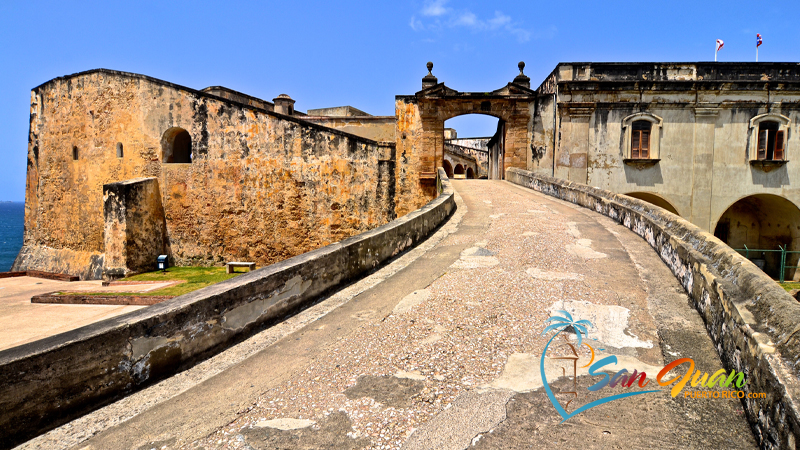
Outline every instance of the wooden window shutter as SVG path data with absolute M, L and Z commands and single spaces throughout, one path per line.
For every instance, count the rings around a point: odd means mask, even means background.
M 758 136 L 757 153 L 757 159 L 762 160 L 766 158 L 766 150 L 768 139 L 768 130 L 759 130 Z
M 640 156 L 641 130 L 633 130 L 632 132 L 631 153 L 630 157 L 634 159 L 639 158 Z
M 640 157 L 644 159 L 648 159 L 649 157 L 650 130 L 641 130 L 641 136 Z
M 775 148 L 773 158 L 775 160 L 784 160 L 784 131 L 777 131 L 776 136 Z

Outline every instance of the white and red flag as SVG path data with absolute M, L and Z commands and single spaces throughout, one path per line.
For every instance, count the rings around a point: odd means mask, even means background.
M 724 45 L 724 42 L 720 39 L 716 39 L 716 51 L 718 51 L 722 49 Z

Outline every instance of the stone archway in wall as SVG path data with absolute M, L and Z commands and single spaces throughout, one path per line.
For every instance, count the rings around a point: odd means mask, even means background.
M 453 178 L 454 172 L 453 173 L 453 168 L 449 161 L 445 159 L 442 166 L 447 174 L 448 178 Z
M 754 249 L 777 250 L 779 245 L 784 246 L 793 251 L 800 251 L 800 208 L 786 198 L 770 194 L 757 194 L 742 198 L 732 204 L 720 217 L 715 226 L 714 235 L 734 249 Z M 763 260 L 764 272 L 776 279 L 780 276 L 780 252 L 765 252 L 762 257 L 761 252 L 753 252 L 748 255 L 751 260 Z M 786 266 L 798 266 L 798 254 L 787 254 Z M 800 278 L 800 271 L 786 270 L 785 279 L 790 280 Z
M 484 114 L 498 118 L 502 126 L 497 128 L 502 134 L 500 154 L 503 169 L 495 171 L 494 178 L 504 178 L 504 170 L 511 167 L 527 169 L 527 156 L 531 142 L 531 126 L 536 96 L 536 92 L 530 89 L 530 79 L 522 73 L 525 63 L 519 63 L 520 74 L 504 87 L 490 92 L 460 92 L 448 87 L 432 74 L 432 63 L 428 63 L 429 74 L 422 79 L 423 89 L 412 96 L 396 96 L 397 136 L 398 154 L 412 154 L 418 157 L 417 172 L 421 181 L 435 178 L 435 168 L 443 166 L 444 154 L 444 124 L 446 120 L 466 114 Z
M 625 195 L 645 201 L 654 205 L 662 208 L 676 215 L 681 216 L 677 210 L 669 201 L 662 197 L 656 194 L 645 192 L 632 192 L 630 193 L 626 193 Z

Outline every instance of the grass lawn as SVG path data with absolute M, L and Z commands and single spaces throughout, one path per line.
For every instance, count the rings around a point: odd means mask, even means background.
M 147 292 L 135 293 L 137 292 L 121 292 L 109 293 L 107 292 L 87 293 L 81 295 L 88 295 L 153 296 L 179 296 L 216 283 L 232 278 L 242 273 L 227 274 L 225 267 L 169 267 L 165 272 L 157 271 L 140 274 L 124 278 L 118 281 L 159 281 L 186 280 L 186 282 L 165 288 Z
M 795 289 L 800 289 L 800 282 L 785 282 L 783 283 L 779 283 L 787 292 L 792 290 Z

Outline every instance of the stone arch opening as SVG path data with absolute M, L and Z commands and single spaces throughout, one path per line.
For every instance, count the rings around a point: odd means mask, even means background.
M 443 162 L 443 167 L 448 177 L 449 178 L 453 178 L 454 172 L 453 173 L 453 168 L 449 161 L 445 159 Z
M 192 163 L 192 142 L 191 135 L 184 129 L 178 127 L 174 127 L 166 130 L 162 137 L 162 162 L 167 163 Z
M 458 162 L 460 159 L 469 162 L 463 162 L 466 178 L 477 178 L 482 177 L 486 178 L 489 171 L 490 160 L 489 156 L 490 150 L 488 145 L 498 128 L 498 124 L 504 122 L 499 114 L 493 113 L 470 112 L 464 113 L 459 112 L 458 114 L 445 120 L 445 126 L 443 138 L 445 154 L 450 156 L 454 163 Z M 466 172 L 471 169 L 470 173 Z
M 123 144 L 120 142 L 119 141 L 116 145 L 116 154 L 117 158 L 122 158 L 124 157 Z
M 464 167 L 460 164 L 457 164 L 454 169 L 454 178 L 459 179 L 461 179 L 466 178 L 465 171 Z
M 645 201 L 654 205 L 662 208 L 672 213 L 680 216 L 680 215 L 676 208 L 668 201 L 662 197 L 656 194 L 645 192 L 633 192 L 625 194 L 625 195 Z
M 475 173 L 472 167 L 467 167 L 466 174 L 466 178 L 469 179 L 474 179 L 475 177 Z
M 72 149 L 72 159 L 76 161 L 79 159 L 79 151 L 77 146 L 73 146 Z
M 764 250 L 778 250 L 779 245 L 793 251 L 800 250 L 800 209 L 792 202 L 782 197 L 770 194 L 758 194 L 745 197 L 732 204 L 721 216 L 715 226 L 714 235 L 734 249 Z M 781 257 L 780 252 L 751 252 L 747 256 L 763 269 L 769 275 L 776 279 L 780 277 Z M 798 266 L 798 254 L 787 254 L 786 266 Z M 797 279 L 800 274 L 796 269 L 788 269 L 784 275 L 787 280 Z

